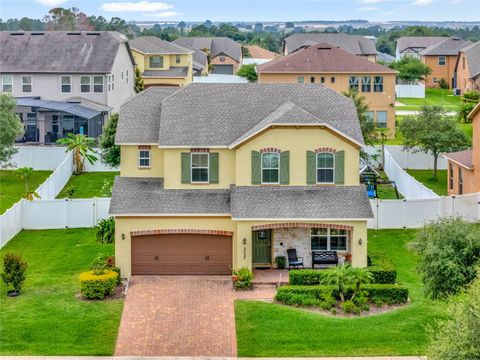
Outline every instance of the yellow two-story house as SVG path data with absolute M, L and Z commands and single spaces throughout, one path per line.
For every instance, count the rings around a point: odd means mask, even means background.
M 153 36 L 142 36 L 134 39 L 129 42 L 136 65 L 139 69 L 146 89 L 150 86 L 183 86 L 191 83 L 193 79 L 193 69 L 192 71 L 193 60 L 192 55 L 194 51 L 179 45 L 165 41 Z
M 121 174 L 115 181 L 109 213 L 116 218 L 115 247 L 117 263 L 126 277 L 137 274 L 231 274 L 233 269 L 273 266 L 276 256 L 287 256 L 287 249 L 294 249 L 307 268 L 312 265 L 312 251 L 335 252 L 357 267 L 367 266 L 367 219 L 374 217 L 364 186 L 359 183 L 359 153 L 364 143 L 354 104 L 351 100 L 322 85 L 310 84 L 193 84 L 183 88 L 153 87 L 139 94 L 121 108 L 115 143 L 121 146 Z

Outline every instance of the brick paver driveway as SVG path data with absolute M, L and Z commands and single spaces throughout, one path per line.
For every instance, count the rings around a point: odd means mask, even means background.
M 181 356 L 236 356 L 236 343 L 233 293 L 230 277 L 206 276 L 133 276 L 131 279 L 123 312 L 116 346 L 115 355 L 120 356 L 149 356 L 158 355 Z

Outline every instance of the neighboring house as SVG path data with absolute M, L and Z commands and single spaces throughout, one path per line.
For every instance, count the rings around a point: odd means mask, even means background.
M 286 249 L 295 248 L 307 267 L 311 266 L 312 250 L 331 250 L 343 255 L 358 267 L 367 266 L 367 221 L 373 214 L 364 186 L 359 183 L 359 155 L 364 143 L 355 107 L 352 101 L 321 85 L 303 84 L 194 84 L 178 89 L 152 86 L 122 106 L 115 142 L 121 147 L 121 174 L 115 180 L 109 213 L 115 217 L 115 247 L 117 264 L 126 278 L 136 274 L 231 274 L 233 269 L 244 267 L 272 267 L 276 256 L 286 254 Z
M 460 50 L 472 43 L 469 41 L 465 41 L 458 37 L 453 36 L 444 40 L 421 51 L 422 60 L 426 65 L 432 69 L 432 73 L 426 77 L 425 82 L 426 87 L 438 87 L 438 83 L 442 78 L 446 80 L 450 88 L 455 88 L 455 67 Z
M 407 37 L 402 37 L 397 40 L 396 47 L 396 61 L 400 60 L 403 56 L 410 56 L 421 60 L 420 52 L 431 46 L 435 45 L 449 38 L 446 37 L 420 36 L 409 36 Z
M 243 57 L 243 64 L 247 65 L 248 64 L 261 64 L 269 61 L 281 56 L 280 54 L 270 51 L 261 47 L 257 45 L 246 45 L 245 47 L 248 51 L 250 57 Z
M 226 37 L 185 37 L 174 40 L 174 43 L 183 46 L 193 49 L 197 52 L 207 53 L 210 57 L 211 70 L 208 72 L 219 74 L 234 75 L 242 64 L 242 53 L 240 44 Z M 198 63 L 202 54 L 198 55 L 198 62 L 196 59 L 196 55 L 194 53 L 194 60 Z
M 387 64 L 393 63 L 395 61 L 395 57 L 387 53 L 379 52 L 377 54 L 376 61 L 379 62 Z
M 340 48 L 352 54 L 364 57 L 373 62 L 376 61 L 377 52 L 374 39 L 371 39 L 358 35 L 338 34 L 322 33 L 299 33 L 288 36 L 283 43 L 283 47 L 284 55 L 287 55 L 298 50 L 299 49 L 320 43 L 327 43 Z
M 118 32 L 65 32 L 50 31 L 46 32 L 0 32 L 0 67 L 1 91 L 11 93 L 17 100 L 17 112 L 25 125 L 25 135 L 18 141 L 37 143 L 52 143 L 70 133 L 80 133 L 93 137 L 100 135 L 105 121 L 111 111 L 118 111 L 121 104 L 135 94 L 134 87 L 134 62 L 126 37 Z
M 258 79 L 259 83 L 316 83 L 326 85 L 339 93 L 346 92 L 350 88 L 358 90 L 359 94 L 364 96 L 369 107 L 369 114 L 380 128 L 389 128 L 389 136 L 395 136 L 395 77 L 396 71 L 382 65 L 369 61 L 363 57 L 354 55 L 342 49 L 328 44 L 322 43 L 298 50 L 288 55 L 257 66 Z
M 451 153 L 447 153 L 443 155 L 448 161 L 448 195 L 457 195 L 480 192 L 480 102 L 472 111 L 469 115 L 473 125 L 473 136 L 472 149 Z
M 192 82 L 193 72 L 193 59 L 192 55 L 194 51 L 176 44 L 169 42 L 153 36 L 142 36 L 134 39 L 129 42 L 135 62 L 141 73 L 146 88 L 153 85 L 158 86 L 164 85 L 173 86 L 181 86 L 186 85 Z
M 480 42 L 476 42 L 462 49 L 459 54 L 455 68 L 456 76 L 456 88 L 460 89 L 461 94 L 474 90 L 480 90 Z

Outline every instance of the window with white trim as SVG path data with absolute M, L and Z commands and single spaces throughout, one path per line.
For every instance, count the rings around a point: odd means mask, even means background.
M 359 89 L 359 78 L 356 76 L 350 76 L 349 79 L 349 89 L 355 90 L 358 91 Z
M 261 155 L 262 184 L 279 184 L 279 178 L 280 158 L 279 153 L 275 152 L 266 152 Z
M 80 77 L 80 92 L 83 93 L 90 93 L 91 91 L 91 77 L 89 76 L 85 76 L 85 75 Z
M 374 76 L 374 92 L 383 92 L 383 76 Z
M 316 154 L 316 160 L 317 183 L 322 184 L 333 184 L 334 182 L 335 162 L 334 158 L 334 154 L 329 152 L 321 152 Z
M 205 152 L 201 152 L 197 153 L 193 152 L 191 154 L 191 183 L 209 183 L 209 153 Z
M 21 78 L 22 93 L 31 93 L 32 91 L 32 75 L 22 75 Z
M 363 76 L 362 79 L 362 92 L 371 92 L 371 77 L 369 76 Z
M 348 238 L 348 234 L 347 230 L 334 229 L 326 228 L 311 228 L 311 250 L 343 251 L 347 251 Z
M 377 111 L 377 127 L 380 128 L 387 128 L 388 116 L 388 115 L 387 111 Z
M 438 57 L 438 65 L 441 66 L 445 66 L 446 64 L 446 56 L 441 56 L 443 55 L 439 56 Z
M 138 156 L 138 166 L 141 168 L 150 168 L 150 162 L 151 150 L 149 149 L 139 149 Z
M 2 75 L 2 92 L 12 92 L 13 88 L 13 75 Z
M 153 56 L 149 57 L 149 67 L 152 68 L 162 68 L 163 66 L 163 57 L 159 56 Z
M 61 93 L 71 93 L 72 83 L 72 77 L 70 76 L 61 76 Z
M 103 93 L 104 91 L 104 79 L 103 75 L 99 75 L 101 76 L 93 76 L 93 87 L 94 93 Z

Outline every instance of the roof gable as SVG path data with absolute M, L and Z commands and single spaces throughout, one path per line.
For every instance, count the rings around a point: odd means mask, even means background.
M 471 44 L 471 41 L 465 41 L 457 37 L 453 36 L 433 45 L 432 45 L 425 49 L 419 53 L 423 56 L 434 56 L 443 55 L 447 56 L 452 55 L 454 56 L 458 54 L 461 49 Z
M 139 51 L 145 54 L 189 54 L 194 52 L 194 51 L 185 47 L 166 41 L 154 36 L 142 36 L 134 39 L 129 42 L 131 48 L 135 50 Z
M 402 37 L 397 40 L 397 49 L 400 53 L 404 52 L 407 48 L 415 48 L 419 51 L 428 47 L 439 43 L 449 38 L 445 37 L 423 36 L 408 36 L 406 37 Z
M 224 53 L 239 62 L 242 56 L 240 44 L 227 37 L 185 37 L 174 40 L 174 43 L 180 45 L 189 47 L 196 50 L 200 50 L 209 49 L 211 57 L 215 57 L 221 53 Z

